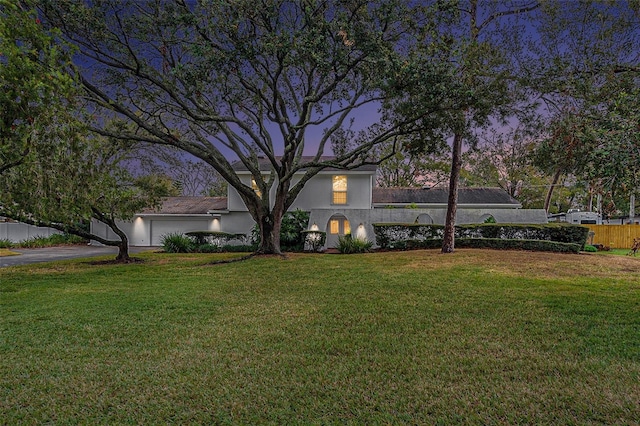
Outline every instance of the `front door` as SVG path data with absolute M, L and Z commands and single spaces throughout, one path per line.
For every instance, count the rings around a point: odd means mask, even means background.
M 327 226 L 327 235 L 326 248 L 333 248 L 337 246 L 339 236 L 343 236 L 351 233 L 350 223 L 345 216 L 341 215 L 333 215 L 329 220 Z

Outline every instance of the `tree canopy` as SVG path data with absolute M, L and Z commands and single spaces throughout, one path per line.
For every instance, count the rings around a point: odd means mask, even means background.
M 87 133 L 87 123 L 97 119 L 82 108 L 81 94 L 71 57 L 75 51 L 73 44 L 63 40 L 57 27 L 43 24 L 30 1 L 10 2 L 0 0 L 0 110 L 0 215 L 36 225 L 51 227 L 120 248 L 118 259 L 128 260 L 128 243 L 126 235 L 115 224 L 116 219 L 129 219 L 137 210 L 154 205 L 164 193 L 162 185 L 150 178 L 134 179 L 123 166 L 124 160 L 132 155 L 132 145 L 122 141 L 114 142 Z M 118 239 L 106 239 L 90 233 L 89 222 L 92 218 L 105 223 L 118 235 Z
M 521 30 L 523 24 L 514 18 L 539 8 L 539 2 L 481 2 L 477 0 L 444 2 L 452 6 L 445 20 L 439 22 L 435 42 L 425 43 L 418 51 L 418 60 L 427 61 L 439 58 L 447 63 L 453 78 L 447 81 L 447 87 L 439 101 L 439 108 L 433 108 L 433 103 L 426 89 L 431 82 L 422 80 L 418 77 L 404 92 L 401 100 L 391 105 L 394 113 L 402 116 L 415 113 L 416 109 L 422 112 L 421 124 L 423 131 L 421 135 L 408 144 L 409 152 L 428 152 L 441 145 L 451 139 L 451 162 L 449 182 L 449 195 L 442 249 L 443 253 L 454 252 L 454 236 L 458 189 L 462 164 L 462 150 L 464 142 L 472 146 L 475 142 L 477 129 L 487 127 L 492 117 L 502 118 L 512 113 L 514 105 L 523 100 L 524 93 L 516 83 L 512 58 L 518 55 L 521 44 L 511 36 Z M 442 49 L 443 44 L 450 47 Z
M 123 165 L 129 157 L 136 155 L 136 150 L 119 142 L 108 141 L 101 137 L 89 137 L 82 131 L 83 127 L 75 127 L 64 133 L 64 139 L 56 139 L 51 145 L 51 150 L 43 155 L 30 154 L 25 161 L 5 172 L 0 183 L 0 215 L 36 225 L 50 227 L 119 248 L 117 260 L 129 261 L 127 235 L 118 227 L 117 220 L 127 220 L 142 209 L 158 205 L 162 197 L 167 195 L 167 187 L 163 181 L 149 177 L 134 178 Z M 117 237 L 103 238 L 90 231 L 89 223 L 92 218 L 108 226 Z
M 20 1 L 0 0 L 0 175 L 23 162 L 28 155 L 37 150 L 44 152 L 48 151 L 47 136 L 57 131 L 56 122 L 66 120 L 63 110 L 75 92 L 74 79 L 68 71 L 71 66 L 72 47 L 60 39 L 58 30 L 44 28 L 35 10 L 28 3 Z
M 450 196 L 443 252 L 454 251 L 453 236 L 463 144 L 474 145 L 479 129 L 504 124 L 506 119 L 526 111 L 528 121 L 542 123 L 541 166 L 555 178 L 570 172 L 603 188 L 638 188 L 637 141 L 627 135 L 637 128 L 638 7 L 633 3 L 449 0 L 423 3 L 398 0 L 278 1 L 193 2 L 182 0 L 140 2 L 133 0 L 44 0 L 37 2 L 42 22 L 29 7 L 0 0 L 1 30 L 16 37 L 0 37 L 3 92 L 0 96 L 1 122 L 0 174 L 21 163 L 35 149 L 60 140 L 60 134 L 42 137 L 47 132 L 66 132 L 69 112 L 62 107 L 72 94 L 74 80 L 82 86 L 89 129 L 118 148 L 116 141 L 177 149 L 201 160 L 238 192 L 260 229 L 260 253 L 280 253 L 280 221 L 307 182 L 324 168 L 350 169 L 387 159 L 397 159 L 396 172 L 407 164 L 395 155 L 402 146 L 421 160 L 451 143 Z M 257 188 L 236 174 L 235 161 L 250 172 Z M 91 149 L 110 151 L 100 143 Z M 22 73 L 27 77 L 21 84 L 16 78 Z
M 376 145 L 417 131 L 421 113 L 407 114 L 398 122 L 376 112 L 378 105 L 421 76 L 424 99 L 431 98 L 434 109 L 449 72 L 442 61 L 414 62 L 408 52 L 424 41 L 425 31 L 436 28 L 431 9 L 397 0 L 370 2 L 348 1 L 278 1 L 257 3 L 253 1 L 213 2 L 105 0 L 88 3 L 57 1 L 40 2 L 48 22 L 60 27 L 68 40 L 80 46 L 80 79 L 96 113 L 124 120 L 128 124 L 113 132 L 96 123 L 94 130 L 110 137 L 177 147 L 210 164 L 240 195 L 261 230 L 260 252 L 279 252 L 279 230 L 281 218 L 309 179 L 325 167 L 353 168 L 372 161 L 367 154 Z M 241 181 L 231 165 L 235 159 L 249 169 L 260 191 Z M 270 171 L 265 173 L 258 168 L 258 157 L 269 159 Z M 370 122 L 353 121 L 367 113 L 374 116 Z M 321 158 L 332 151 L 337 156 L 329 162 Z M 296 172 L 304 173 L 298 181 L 291 179 Z M 274 200 L 269 196 L 272 185 L 276 187 Z
M 553 188 L 562 175 L 572 174 L 580 181 L 586 182 L 592 192 L 609 198 L 609 207 L 605 214 L 614 211 L 616 195 L 623 193 L 627 196 L 639 187 L 637 164 L 639 144 L 636 135 L 639 124 L 637 110 L 640 70 L 638 52 L 640 45 L 640 32 L 638 28 L 640 10 L 636 2 L 570 2 L 566 3 L 548 2 L 532 22 L 539 37 L 528 45 L 526 61 L 531 65 L 521 68 L 532 90 L 541 101 L 543 116 L 538 120 L 547 128 L 538 151 L 538 164 L 553 176 L 545 207 L 548 210 Z

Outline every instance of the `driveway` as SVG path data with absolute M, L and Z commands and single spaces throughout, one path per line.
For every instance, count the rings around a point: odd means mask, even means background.
M 102 246 L 79 245 L 75 246 L 66 246 L 31 249 L 10 249 L 14 252 L 20 253 L 20 255 L 8 256 L 0 257 L 0 267 L 4 267 L 43 262 L 80 258 L 111 255 L 115 257 L 119 251 L 116 247 Z M 153 247 L 130 247 L 128 253 L 133 254 L 143 251 L 158 249 Z

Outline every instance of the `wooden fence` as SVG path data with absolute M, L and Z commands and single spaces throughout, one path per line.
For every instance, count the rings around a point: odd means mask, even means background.
M 634 238 L 640 238 L 640 225 L 582 225 L 588 227 L 594 234 L 591 242 L 594 244 L 600 244 L 614 248 L 629 249 L 632 247 Z M 588 242 L 592 239 L 589 237 Z

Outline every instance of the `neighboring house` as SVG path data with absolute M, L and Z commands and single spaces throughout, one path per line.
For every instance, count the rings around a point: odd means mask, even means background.
M 585 212 L 578 209 L 569 209 L 568 212 L 548 215 L 548 218 L 553 221 L 561 222 L 565 222 L 575 224 L 602 224 L 602 218 L 600 214 L 596 212 Z
M 367 165 L 351 170 L 325 169 L 309 180 L 291 207 L 291 211 L 298 209 L 310 212 L 309 229 L 317 229 L 327 232 L 326 248 L 335 246 L 338 236 L 349 233 L 375 242 L 373 223 L 429 223 L 444 224 L 447 205 L 448 190 L 440 188 L 374 188 L 377 166 Z M 171 197 L 166 199 L 159 210 L 136 213 L 133 222 L 120 224 L 134 246 L 159 246 L 163 235 L 172 232 L 185 232 L 201 230 L 210 230 L 249 235 L 255 223 L 236 190 L 229 186 L 228 197 Z M 508 223 L 547 223 L 547 218 L 543 209 L 521 209 L 521 205 L 500 188 L 462 188 L 459 193 L 457 223 L 481 223 L 490 217 L 497 222 Z M 239 162 L 233 167 L 243 183 L 257 190 L 250 172 Z M 110 231 L 94 222 L 91 230 L 101 236 Z M 261 165 L 268 174 L 268 164 L 264 160 Z

